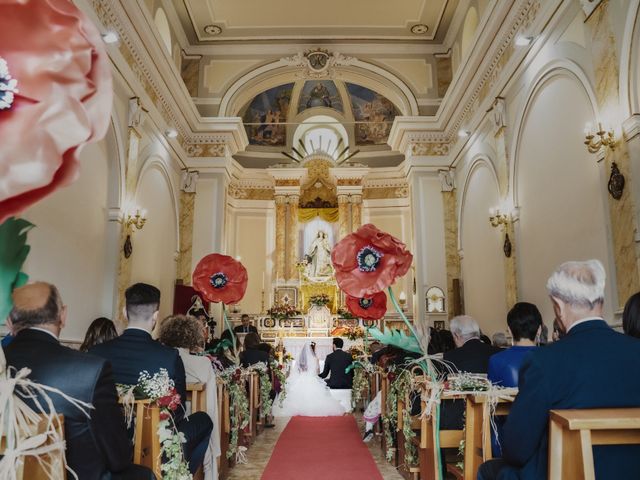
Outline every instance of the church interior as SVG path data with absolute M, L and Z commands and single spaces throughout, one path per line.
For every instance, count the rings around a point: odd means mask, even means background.
M 23 209 L 9 212 L 34 224 L 27 237 L 30 250 L 22 269 L 29 279 L 55 283 L 69 312 L 59 341 L 77 350 L 94 318 L 111 318 L 120 332 L 127 327 L 125 291 L 138 282 L 154 285 L 161 293 L 158 318 L 188 311 L 197 295 L 194 272 L 203 258 L 214 253 L 232 257 L 247 270 L 246 294 L 229 305 L 202 300 L 215 337 L 240 325 L 247 314 L 264 342 L 273 345 L 280 361 L 286 352 L 296 358 L 310 340 L 323 358 L 332 351 L 332 338 L 360 328 L 415 330 L 450 330 L 453 317 L 472 316 L 486 337 L 502 334 L 511 339 L 506 316 L 518 301 L 537 305 L 550 339 L 556 314 L 546 280 L 563 261 L 598 259 L 606 272 L 602 318 L 615 330 L 621 331 L 624 305 L 640 288 L 640 0 L 326 0 L 322 2 L 274 0 L 72 0 L 76 7 L 97 27 L 108 58 L 113 99 L 105 137 L 78 150 L 79 169 L 73 180 Z M 351 314 L 336 275 L 333 247 L 368 224 L 396 238 L 414 255 L 410 267 L 389 288 L 385 315 L 374 321 Z M 219 478 L 260 478 L 284 424 L 277 424 L 245 448 L 248 462 L 239 461 Z M 375 450 L 380 478 L 433 478 L 388 462 Z M 0 201 L 7 193 L 0 178 Z

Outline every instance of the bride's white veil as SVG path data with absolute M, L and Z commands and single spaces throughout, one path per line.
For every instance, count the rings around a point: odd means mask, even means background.
M 305 344 L 296 362 L 296 366 L 299 373 L 306 372 L 316 367 L 316 362 L 315 355 L 311 347 L 310 343 L 305 343 Z

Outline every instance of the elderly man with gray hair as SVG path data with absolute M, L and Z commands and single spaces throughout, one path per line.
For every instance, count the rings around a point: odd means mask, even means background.
M 503 459 L 489 461 L 481 466 L 477 479 L 523 480 L 547 478 L 548 438 L 549 410 L 554 409 L 640 407 L 640 378 L 632 369 L 640 363 L 640 341 L 613 331 L 602 318 L 605 292 L 605 269 L 597 259 L 579 262 L 566 262 L 556 269 L 546 283 L 557 321 L 564 327 L 567 335 L 559 341 L 533 352 L 524 361 L 519 374 L 519 393 L 511 409 L 500 440 L 503 454 Z M 635 445 L 612 445 L 593 447 L 596 478 L 603 480 L 627 478 L 640 478 L 640 448 Z
M 460 372 L 481 373 L 486 374 L 488 370 L 489 357 L 501 350 L 485 343 L 480 340 L 481 333 L 478 323 L 472 316 L 455 316 L 450 322 L 450 327 L 456 348 L 443 354 L 443 360 L 447 362 L 456 370 Z M 446 429 L 462 429 L 464 424 L 464 415 L 465 403 L 461 400 L 445 401 L 441 412 L 441 428 Z

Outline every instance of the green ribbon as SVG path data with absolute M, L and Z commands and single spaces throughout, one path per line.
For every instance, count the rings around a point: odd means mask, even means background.
M 30 246 L 26 244 L 27 240 L 27 233 L 35 225 L 21 218 L 10 217 L 0 225 L 0 325 L 4 324 L 6 319 L 13 307 L 12 298 L 12 293 L 14 289 L 27 284 L 28 276 L 21 270 L 24 262 L 30 250 Z

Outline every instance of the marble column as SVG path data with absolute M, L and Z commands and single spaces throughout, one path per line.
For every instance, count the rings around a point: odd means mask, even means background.
M 352 227 L 352 231 L 356 231 L 362 224 L 362 195 L 351 195 L 351 213 Z
M 630 295 L 640 290 L 640 279 L 635 241 L 635 233 L 638 227 L 636 221 L 636 207 L 633 201 L 634 180 L 631 173 L 628 144 L 620 139 L 617 143 L 615 151 L 607 148 L 604 152 L 604 170 L 603 195 L 607 196 L 609 208 L 616 272 L 616 281 L 618 297 L 616 308 L 622 307 Z M 606 117 L 616 111 L 619 104 L 619 75 L 616 43 L 612 28 L 612 20 L 609 13 L 609 2 L 602 2 L 595 10 L 586 22 L 592 38 L 590 52 L 593 58 L 595 77 L 595 91 L 599 109 L 603 116 L 595 121 L 620 122 L 624 119 Z M 622 197 L 617 201 L 606 190 L 613 162 L 615 162 L 627 181 Z
M 124 292 L 130 286 L 132 275 L 132 261 L 135 254 L 135 241 L 133 232 L 130 227 L 126 227 L 123 225 L 121 229 L 119 248 L 119 263 L 117 281 L 118 299 L 116 312 L 114 314 L 114 321 L 119 329 L 126 327 L 127 323 L 122 312 L 125 305 Z M 126 193 L 125 198 L 130 201 L 134 198 L 136 186 L 138 154 L 141 137 L 140 131 L 132 125 L 128 130 L 127 155 L 125 169 L 125 183 Z M 133 254 L 127 259 L 123 252 L 124 246 L 128 235 L 130 235 L 133 248 Z M 124 210 L 120 212 L 121 219 L 129 213 Z
M 351 224 L 350 219 L 350 211 L 349 196 L 344 194 L 338 194 L 338 203 L 339 225 L 339 240 L 345 237 L 350 231 Z
M 444 236 L 446 263 L 447 293 L 447 310 L 449 319 L 462 313 L 455 305 L 454 280 L 460 280 L 461 276 L 460 257 L 458 251 L 458 223 L 457 210 L 456 189 L 442 189 L 442 196 L 444 215 Z
M 299 195 L 290 195 L 287 197 L 288 201 L 288 213 L 287 236 L 286 244 L 287 250 L 287 256 L 288 260 L 287 265 L 287 280 L 296 280 L 298 273 L 296 268 L 296 264 L 298 261 L 298 217 Z
M 275 245 L 276 255 L 276 279 L 285 279 L 286 247 L 286 196 L 282 195 L 277 195 L 274 197 L 276 206 L 276 227 L 275 231 L 276 239 Z
M 192 263 L 193 229 L 194 222 L 195 192 L 180 191 L 179 220 L 180 242 L 177 269 L 177 279 L 181 280 L 184 285 L 191 285 Z

